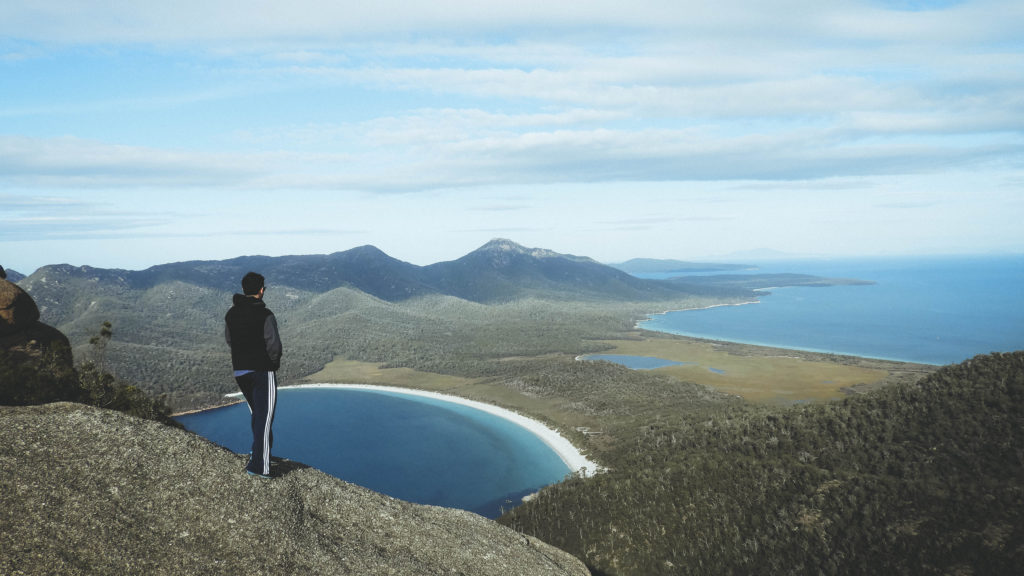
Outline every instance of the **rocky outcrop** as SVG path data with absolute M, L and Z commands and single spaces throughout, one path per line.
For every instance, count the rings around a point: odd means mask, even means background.
M 40 312 L 32 297 L 17 285 L 6 279 L 6 273 L 1 273 L 0 278 L 0 348 L 15 351 L 25 355 L 36 355 L 45 350 L 55 348 L 55 345 L 61 345 L 68 350 L 66 360 L 71 362 L 69 341 L 60 331 L 39 321 Z
M 273 468 L 275 479 L 261 480 L 243 474 L 244 459 L 189 432 L 115 412 L 69 403 L 0 408 L 0 495 L 0 574 L 372 574 L 407 575 L 453 574 L 476 575 L 588 575 L 585 565 L 566 553 L 469 512 L 410 504 L 369 491 L 292 461 L 278 461 Z
M 1 265 L 0 267 L 0 279 L 6 279 L 12 282 L 18 282 L 26 277 L 25 275 L 18 272 L 14 270 L 10 269 L 5 270 Z
M 39 321 L 40 312 L 32 297 L 17 285 L 4 278 L 0 278 L 0 404 L 26 404 L 58 400 L 77 399 L 79 392 L 72 373 L 73 362 L 69 340 L 65 335 L 55 328 Z M 0 271 L 0 276 L 7 274 Z
M 33 323 L 39 320 L 40 315 L 37 306 L 30 296 L 16 284 L 6 280 L 6 271 L 0 275 L 0 336 L 7 335 L 26 328 Z

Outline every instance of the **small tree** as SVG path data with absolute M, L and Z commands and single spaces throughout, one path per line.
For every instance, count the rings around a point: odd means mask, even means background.
M 114 384 L 115 380 L 114 376 L 104 370 L 106 349 L 113 333 L 111 321 L 104 321 L 98 334 L 90 338 L 91 354 L 92 359 L 85 362 L 78 367 L 79 379 L 82 387 L 89 395 L 91 404 L 102 407 L 108 407 L 115 397 Z
M 92 353 L 95 363 L 102 372 L 105 368 L 105 356 L 107 347 L 113 335 L 112 325 L 110 321 L 104 321 L 101 326 L 100 331 L 98 334 L 90 338 L 89 343 L 92 347 Z
M 93 359 L 85 362 L 78 367 L 78 378 L 82 389 L 88 396 L 88 403 L 95 406 L 117 410 L 131 415 L 154 420 L 180 427 L 170 416 L 170 410 L 163 397 L 155 399 L 150 398 L 141 390 L 134 386 L 117 381 L 116 377 L 104 369 L 106 348 L 113 335 L 112 324 L 106 320 L 101 326 L 99 333 L 88 340 L 92 348 L 91 355 Z

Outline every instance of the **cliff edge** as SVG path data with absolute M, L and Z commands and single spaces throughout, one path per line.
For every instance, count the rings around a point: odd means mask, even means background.
M 276 479 L 262 480 L 244 475 L 244 459 L 191 433 L 117 412 L 71 403 L 19 407 L 0 406 L 0 529 L 0 574 L 334 574 L 589 575 L 584 564 L 571 555 L 472 513 L 406 503 L 353 485 L 301 464 L 283 460 L 275 465 Z

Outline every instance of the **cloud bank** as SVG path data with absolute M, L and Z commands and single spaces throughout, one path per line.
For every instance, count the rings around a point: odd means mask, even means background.
M 4 132 L 0 137 L 0 183 L 20 188 L 113 186 L 376 190 L 386 192 L 500 184 L 612 181 L 774 180 L 917 173 L 980 167 L 1018 167 L 1024 122 L 1024 63 L 1018 38 L 1024 10 L 1017 2 L 914 3 L 840 2 L 818 5 L 801 2 L 638 2 L 626 8 L 619 2 L 447 2 L 427 4 L 389 1 L 362 8 L 327 2 L 268 3 L 186 2 L 170 5 L 130 2 L 61 2 L 10 4 L 0 10 L 0 35 L 11 38 L 1 50 L 10 72 L 22 75 L 37 62 L 86 59 L 93 65 L 112 68 L 142 52 L 148 64 L 170 69 L 180 84 L 158 85 L 145 96 L 92 87 L 90 98 L 47 102 L 30 88 L 21 89 L 3 115 L 20 126 L 43 114 L 67 118 L 72 127 L 86 115 L 109 116 L 132 109 L 148 125 L 161 115 L 196 128 L 192 142 L 171 145 L 158 129 L 143 137 L 120 139 L 96 128 L 58 135 Z M 268 116 L 257 107 L 301 107 L 311 92 L 318 108 L 333 94 L 346 114 Z M 203 102 L 214 101 L 210 115 L 237 104 L 238 117 L 218 129 L 202 127 Z M 344 102 L 352 91 L 371 102 Z
M 56 1 L 0 4 L 0 195 L 7 238 L 32 234 L 47 238 L 187 234 L 206 239 L 212 231 L 244 240 L 246 229 L 224 229 L 205 213 L 229 219 L 230 207 L 207 207 L 217 197 L 329 201 L 331 193 L 347 199 L 336 210 L 389 215 L 370 222 L 335 220 L 280 204 L 275 212 L 294 218 L 278 228 L 291 236 L 375 240 L 367 231 L 384 230 L 398 242 L 427 213 L 454 257 L 506 231 L 525 243 L 584 254 L 609 238 L 651 247 L 671 235 L 678 246 L 718 235 L 742 250 L 754 242 L 788 251 L 827 238 L 834 251 L 888 250 L 1012 249 L 1024 244 L 1016 219 L 1024 192 L 1024 3 L 1001 0 L 842 0 L 830 2 L 727 0 L 720 2 L 476 2 L 453 0 L 428 3 L 388 0 L 365 5 L 307 0 L 292 3 Z M 167 218 L 89 204 L 74 215 L 54 204 L 14 208 L 16 198 L 79 199 L 90 194 L 116 204 L 133 193 L 195 204 Z M 544 238 L 559 231 L 575 239 L 562 246 Z M 580 220 L 575 228 L 547 215 L 552 211 Z

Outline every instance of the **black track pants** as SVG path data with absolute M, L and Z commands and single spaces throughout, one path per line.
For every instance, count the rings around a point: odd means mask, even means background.
M 276 373 L 256 371 L 237 377 L 236 381 L 246 399 L 251 412 L 251 425 L 253 437 L 252 448 L 252 454 L 247 469 L 253 473 L 269 475 L 270 467 L 271 450 L 273 442 L 272 426 L 276 408 L 277 392 Z

